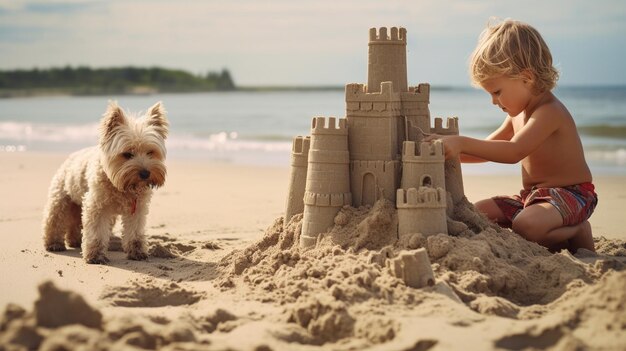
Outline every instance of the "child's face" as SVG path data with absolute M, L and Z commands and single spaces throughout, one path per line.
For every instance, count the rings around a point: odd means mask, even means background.
M 493 104 L 499 107 L 511 117 L 515 117 L 525 110 L 529 103 L 532 96 L 532 92 L 529 82 L 522 79 L 513 78 L 506 76 L 498 76 L 500 77 L 491 78 L 486 80 L 481 83 L 482 88 L 491 95 Z

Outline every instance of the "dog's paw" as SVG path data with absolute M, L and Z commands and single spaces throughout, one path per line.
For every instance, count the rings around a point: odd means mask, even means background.
M 111 261 L 103 254 L 99 254 L 94 257 L 88 258 L 89 257 L 85 258 L 85 259 L 88 264 L 106 264 Z
M 127 258 L 131 260 L 138 260 L 136 261 L 146 260 L 148 259 L 148 255 L 146 252 L 139 250 L 132 250 L 128 252 Z
M 138 240 L 134 240 L 134 241 L 129 242 L 127 248 L 127 258 L 131 260 L 136 260 L 138 261 L 143 260 L 147 260 L 148 256 L 148 255 L 145 249 L 144 250 L 144 245 L 142 241 Z
M 64 251 L 66 250 L 64 243 L 60 242 L 56 242 L 48 244 L 46 247 L 45 247 L 47 251 L 53 252 Z
M 68 242 L 68 246 L 72 248 L 80 248 L 82 243 L 80 240 L 78 241 L 70 241 Z

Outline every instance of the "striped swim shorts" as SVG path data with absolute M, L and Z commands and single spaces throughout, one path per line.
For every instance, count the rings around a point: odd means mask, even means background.
M 531 205 L 541 202 L 547 202 L 553 205 L 560 213 L 563 218 L 563 225 L 568 226 L 575 225 L 581 223 L 589 218 L 593 212 L 598 202 L 598 198 L 593 184 L 589 182 L 581 184 L 563 187 L 551 188 L 534 188 L 520 191 L 520 195 L 506 196 L 497 196 L 492 198 L 503 213 L 507 220 L 505 223 L 497 223 L 504 227 L 511 227 L 513 219 L 525 208 Z

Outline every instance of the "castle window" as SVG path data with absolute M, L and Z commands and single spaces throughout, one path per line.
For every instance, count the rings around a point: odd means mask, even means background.
M 432 180 L 430 176 L 427 175 L 422 177 L 421 186 L 426 187 L 432 187 Z

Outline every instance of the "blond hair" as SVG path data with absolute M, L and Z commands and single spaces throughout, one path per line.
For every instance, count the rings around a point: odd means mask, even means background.
M 537 30 L 531 26 L 522 22 L 507 19 L 495 25 L 489 24 L 479 37 L 478 44 L 470 59 L 470 73 L 473 86 L 480 86 L 485 80 L 501 76 L 506 76 L 516 79 L 529 78 L 524 73 L 532 73 L 533 90 L 537 93 L 553 90 L 559 77 L 558 71 L 553 67 L 552 56 L 545 42 Z

